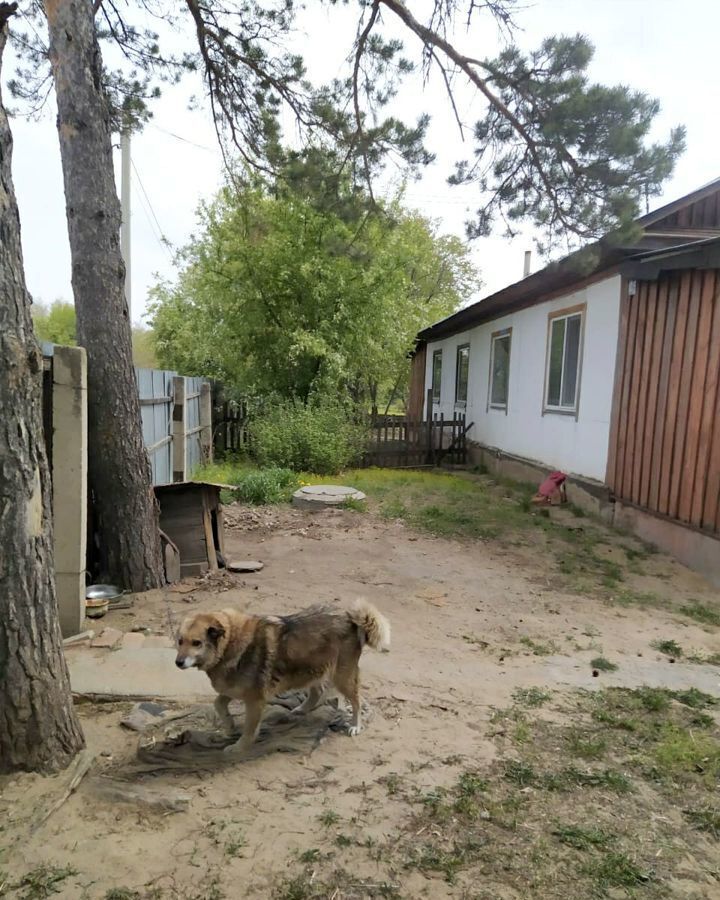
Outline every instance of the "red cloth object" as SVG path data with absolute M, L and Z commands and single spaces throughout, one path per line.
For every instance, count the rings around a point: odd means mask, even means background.
M 557 471 L 551 473 L 541 485 L 538 492 L 542 497 L 550 497 L 563 484 L 567 477 L 563 472 Z

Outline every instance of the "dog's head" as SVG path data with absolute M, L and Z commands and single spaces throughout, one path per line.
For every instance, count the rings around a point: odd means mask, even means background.
M 223 613 L 197 613 L 186 618 L 180 628 L 177 638 L 177 646 L 176 667 L 183 669 L 195 667 L 205 672 L 214 667 L 221 659 L 228 639 L 229 621 Z

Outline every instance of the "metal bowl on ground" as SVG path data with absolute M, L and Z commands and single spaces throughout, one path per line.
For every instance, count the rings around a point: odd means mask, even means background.
M 122 596 L 123 592 L 121 588 L 113 585 L 101 584 L 87 586 L 86 593 L 86 600 L 106 600 L 111 601 L 117 599 Z
M 88 618 L 94 619 L 103 617 L 108 612 L 110 600 L 104 599 L 86 599 L 85 614 Z

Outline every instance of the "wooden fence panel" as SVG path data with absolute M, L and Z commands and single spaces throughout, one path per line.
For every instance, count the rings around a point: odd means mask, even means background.
M 164 370 L 136 369 L 135 374 L 139 392 L 141 412 L 143 439 L 150 461 L 153 485 L 159 485 L 171 483 L 173 479 L 173 437 L 172 428 L 174 404 L 173 381 L 176 373 Z
M 365 467 L 376 466 L 394 468 L 414 468 L 449 463 L 455 465 L 464 465 L 467 461 L 466 418 L 464 414 L 456 414 L 452 420 L 436 416 L 428 420 L 411 420 L 401 416 L 376 416 L 370 424 L 370 438 L 361 465 Z

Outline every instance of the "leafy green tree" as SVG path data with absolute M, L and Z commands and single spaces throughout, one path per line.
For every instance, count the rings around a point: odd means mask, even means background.
M 76 318 L 74 306 L 70 303 L 60 300 L 56 300 L 49 307 L 39 304 L 33 305 L 32 310 L 33 322 L 36 335 L 39 340 L 63 345 L 72 346 L 76 344 Z
M 61 300 L 56 300 L 49 307 L 40 303 L 34 304 L 32 308 L 33 322 L 36 336 L 40 340 L 67 346 L 76 345 L 76 313 L 73 305 Z M 136 367 L 153 368 L 157 367 L 157 360 L 154 347 L 154 336 L 151 329 L 135 326 L 132 330 L 133 363 Z
M 202 234 L 184 253 L 184 267 L 176 285 L 160 284 L 154 292 L 153 324 L 160 363 L 188 373 L 202 372 L 246 392 L 306 400 L 313 394 L 348 395 L 365 404 L 373 404 L 401 383 L 407 369 L 406 357 L 418 329 L 452 312 L 477 289 L 480 280 L 461 239 L 438 234 L 434 224 L 394 202 L 381 212 L 361 215 L 362 198 L 356 206 L 346 194 L 336 211 L 324 197 L 273 188 L 255 181 L 237 190 L 227 186 L 213 202 L 201 210 Z

